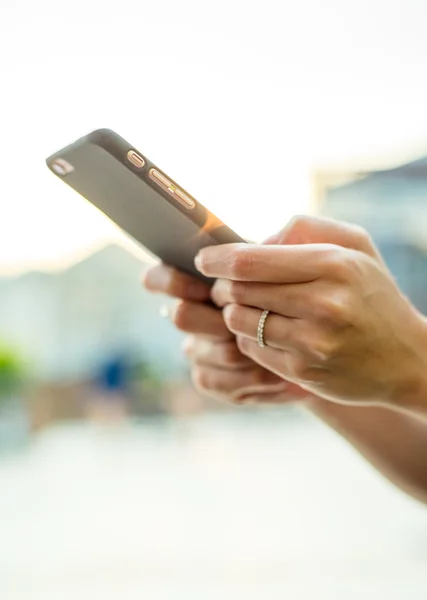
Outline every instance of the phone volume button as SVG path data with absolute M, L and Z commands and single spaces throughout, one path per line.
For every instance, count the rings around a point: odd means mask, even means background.
M 189 209 L 193 209 L 195 206 L 195 201 L 185 193 L 181 190 L 178 188 L 174 189 L 174 193 L 177 197 L 180 202 Z
M 152 179 L 173 198 L 188 210 L 194 209 L 196 205 L 195 200 L 182 190 L 174 184 L 164 175 L 154 168 L 151 168 L 149 174 L 150 178 Z
M 172 184 L 171 183 L 164 175 L 155 169 L 151 169 L 150 172 L 150 176 L 156 181 L 164 186 L 168 189 L 170 189 Z

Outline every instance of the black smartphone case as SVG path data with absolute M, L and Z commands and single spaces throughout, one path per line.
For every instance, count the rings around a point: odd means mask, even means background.
M 106 129 L 96 131 L 49 157 L 46 162 L 54 174 L 64 181 L 99 209 L 135 240 L 164 262 L 210 283 L 213 282 L 200 274 L 194 267 L 194 258 L 201 248 L 212 245 L 245 241 L 196 200 L 194 208 L 188 209 L 173 198 L 150 177 L 150 170 L 154 168 L 164 173 L 140 152 L 113 131 Z M 65 175 L 60 175 L 52 169 L 53 162 L 59 159 L 66 160 L 74 169 Z M 131 149 L 144 158 L 145 164 L 141 169 L 135 166 L 128 160 L 128 153 Z M 169 180 L 192 198 L 184 189 L 164 174 Z

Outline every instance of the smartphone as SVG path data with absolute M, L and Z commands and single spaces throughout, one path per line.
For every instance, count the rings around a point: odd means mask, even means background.
M 113 131 L 102 129 L 93 132 L 49 157 L 46 162 L 52 172 L 89 201 L 141 245 L 164 262 L 209 283 L 214 282 L 199 273 L 194 266 L 194 258 L 201 248 L 212 245 L 246 241 L 222 222 L 183 188 L 145 157 L 142 153 Z

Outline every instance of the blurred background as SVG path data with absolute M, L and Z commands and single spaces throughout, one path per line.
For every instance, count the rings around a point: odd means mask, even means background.
M 200 398 L 192 389 L 180 349 L 181 337 L 159 313 L 167 299 L 148 296 L 139 282 L 151 259 L 122 235 L 107 219 L 48 172 L 44 157 L 97 127 L 108 127 L 120 133 L 243 236 L 261 241 L 295 214 L 311 211 L 362 224 L 371 232 L 404 291 L 427 313 L 427 85 L 423 74 L 427 57 L 426 0 L 341 2 L 337 0 L 196 2 L 192 0 L 56 2 L 23 0 L 0 7 L 1 167 L 0 212 L 0 596 L 6 600 L 177 598 L 321 598 L 426 598 L 427 526 L 425 509 L 384 482 L 337 436 L 296 407 L 238 410 Z

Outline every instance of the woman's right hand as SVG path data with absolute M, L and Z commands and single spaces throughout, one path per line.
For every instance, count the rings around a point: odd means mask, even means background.
M 223 320 L 222 311 L 207 303 L 210 298 L 210 288 L 198 280 L 171 267 L 161 264 L 152 268 L 145 274 L 144 285 L 148 291 L 166 294 L 180 300 L 170 313 L 170 318 L 178 329 L 189 334 L 184 343 L 184 350 L 190 361 L 192 377 L 195 387 L 202 393 L 237 403 L 249 402 L 274 403 L 281 403 L 309 397 L 307 393 L 260 366 L 241 353 L 236 344 L 234 335 L 230 334 Z

